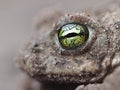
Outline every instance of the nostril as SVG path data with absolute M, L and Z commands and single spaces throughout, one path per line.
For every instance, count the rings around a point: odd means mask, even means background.
M 36 44 L 35 43 L 34 47 L 38 47 L 40 45 Z

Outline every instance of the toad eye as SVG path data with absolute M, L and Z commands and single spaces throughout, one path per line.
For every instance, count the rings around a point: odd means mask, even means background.
M 58 38 L 61 46 L 65 49 L 74 49 L 80 46 L 85 43 L 85 42 L 88 38 L 89 36 L 89 32 L 87 26 L 82 24 L 76 23 L 68 23 L 64 25 L 59 29 L 58 36 Z

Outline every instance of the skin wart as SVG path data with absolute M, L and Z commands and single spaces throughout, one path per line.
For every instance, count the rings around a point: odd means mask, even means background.
M 47 85 L 53 83 L 53 85 L 59 85 L 57 84 L 64 86 L 61 84 L 68 85 L 86 85 L 92 83 L 101 83 L 104 81 L 105 77 L 112 73 L 115 68 L 120 65 L 120 16 L 119 5 L 116 9 L 116 7 L 112 7 L 110 10 L 106 10 L 106 11 L 99 14 L 92 15 L 88 13 L 84 12 L 69 14 L 65 14 L 61 12 L 58 10 L 52 10 L 54 11 L 48 13 L 44 12 L 40 13 L 41 16 L 44 16 L 44 18 L 38 16 L 36 19 L 36 26 L 38 30 L 36 32 L 33 36 L 32 38 L 25 46 L 21 51 L 20 55 L 18 57 L 17 62 L 21 69 L 27 73 L 31 78 L 35 79 L 40 82 L 47 84 Z M 71 23 L 71 22 L 83 24 L 87 26 L 89 30 L 89 37 L 85 43 L 78 48 L 77 49 L 69 50 L 61 47 L 58 40 L 58 32 L 59 30 L 64 24 Z M 79 90 L 83 90 L 81 89 L 76 89 Z M 75 89 L 70 89 L 73 90 Z

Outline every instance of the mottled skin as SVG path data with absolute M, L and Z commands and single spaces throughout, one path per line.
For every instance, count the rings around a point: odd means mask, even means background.
M 68 14 L 64 15 L 64 14 L 58 11 L 52 12 L 48 16 L 43 16 L 46 18 L 36 18 L 38 19 L 37 24 L 38 30 L 32 38 L 21 52 L 17 60 L 20 66 L 20 68 L 24 70 L 31 77 L 41 82 L 48 83 L 76 84 L 85 85 L 91 83 L 99 83 L 103 81 L 105 77 L 113 71 L 120 63 L 120 14 L 119 7 L 107 11 L 107 12 L 103 13 L 100 15 L 91 15 L 87 13 L 84 12 L 72 14 Z M 84 24 L 89 28 L 89 32 L 90 32 L 89 38 L 85 43 L 85 44 L 74 50 L 67 50 L 62 48 L 59 44 L 57 36 L 58 31 L 61 26 L 65 24 L 70 22 L 81 23 L 79 24 Z M 53 27 L 52 26 L 53 23 L 55 23 Z

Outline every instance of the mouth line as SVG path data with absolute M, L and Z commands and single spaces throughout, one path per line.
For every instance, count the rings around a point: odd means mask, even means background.
M 46 74 L 42 74 L 31 76 L 41 82 L 50 82 L 55 83 L 53 82 L 62 83 L 72 83 L 76 84 L 74 83 L 78 84 L 82 84 L 95 83 L 96 82 L 97 83 L 102 82 L 105 76 L 105 72 L 104 74 L 103 71 L 99 71 L 101 72 L 98 72 L 95 74 L 89 72 L 88 74 L 88 72 L 84 72 L 80 74 L 68 74 L 70 75 L 66 74 L 52 74 L 54 73 Z

